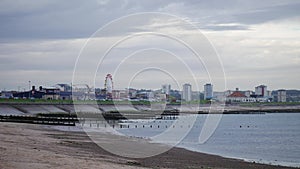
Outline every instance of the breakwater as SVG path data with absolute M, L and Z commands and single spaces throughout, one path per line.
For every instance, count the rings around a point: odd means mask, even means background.
M 54 117 L 40 116 L 35 116 L 17 115 L 0 115 L 0 122 L 6 122 L 25 123 L 37 124 L 52 125 L 60 125 L 71 126 L 75 126 L 75 125 L 78 121 L 77 117 L 66 117 L 58 116 Z

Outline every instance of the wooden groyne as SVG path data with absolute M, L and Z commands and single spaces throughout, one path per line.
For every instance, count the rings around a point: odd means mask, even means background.
M 7 122 L 26 123 L 36 124 L 53 125 L 58 125 L 71 126 L 75 126 L 75 123 L 79 122 L 77 121 L 79 120 L 75 117 L 55 117 L 35 116 L 17 115 L 0 115 L 0 122 Z

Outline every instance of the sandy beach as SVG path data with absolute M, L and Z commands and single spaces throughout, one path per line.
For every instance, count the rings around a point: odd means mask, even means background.
M 241 160 L 225 158 L 218 156 L 194 152 L 179 148 L 174 148 L 160 155 L 142 159 L 133 159 L 116 156 L 104 150 L 91 141 L 91 139 L 83 132 L 72 132 L 61 131 L 40 125 L 15 123 L 0 123 L 0 169 L 20 168 L 24 169 L 53 168 L 123 168 L 127 169 L 150 168 L 213 168 L 217 169 L 226 168 L 238 169 L 242 168 L 247 169 L 269 169 L 290 168 L 288 167 L 276 166 L 245 162 Z

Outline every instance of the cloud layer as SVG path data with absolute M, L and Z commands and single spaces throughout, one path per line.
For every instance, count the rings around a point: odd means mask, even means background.
M 71 83 L 73 70 L 76 59 L 80 51 L 91 35 L 104 26 L 114 20 L 127 15 L 142 12 L 160 12 L 178 16 L 198 27 L 201 31 L 212 43 L 218 52 L 223 63 L 227 81 L 227 88 L 231 89 L 238 87 L 245 89 L 250 89 L 259 84 L 267 84 L 271 89 L 286 88 L 299 88 L 299 81 L 298 74 L 300 70 L 300 15 L 298 11 L 300 7 L 300 2 L 294 1 L 246 1 L 230 0 L 225 2 L 221 1 L 165 1 L 161 2 L 151 1 L 114 1 L 106 0 L 84 1 L 39 1 L 35 0 L 23 1 L 13 1 L 5 0 L 0 2 L 0 64 L 1 90 L 8 89 L 27 88 L 29 79 L 35 84 L 50 85 L 57 83 Z M 125 30 L 120 27 L 108 30 L 102 36 L 107 42 L 124 35 L 124 32 L 136 33 L 157 30 L 163 30 L 188 36 L 192 31 L 183 26 L 178 25 L 170 20 L 161 22 L 161 17 L 151 21 L 143 19 L 124 23 L 129 30 Z M 152 85 L 140 81 L 136 87 L 145 88 L 143 87 L 159 88 L 165 77 L 161 75 L 162 80 L 158 77 Z M 133 46 L 139 46 L 144 45 L 137 39 L 129 45 L 119 46 L 118 50 L 122 51 Z M 207 76 L 204 72 L 197 77 L 200 85 L 208 82 Z M 167 42 L 154 40 L 153 43 L 158 44 L 163 49 L 168 49 Z M 115 79 L 118 88 L 122 88 L 124 84 L 121 79 Z M 184 53 L 177 48 L 169 50 L 185 57 Z M 218 90 L 223 90 L 223 85 L 217 82 L 214 86 Z M 193 83 L 192 80 L 181 77 L 180 82 Z M 118 57 L 111 56 L 110 62 L 116 63 Z M 95 86 L 102 87 L 102 79 Z M 198 64 L 190 67 L 196 71 Z M 164 63 L 174 67 L 176 63 Z M 97 75 L 101 78 L 105 71 Z M 191 35 L 190 42 L 195 41 Z M 94 59 L 85 61 L 92 63 Z M 130 62 L 134 65 L 138 63 Z M 213 69 L 213 64 L 209 65 Z

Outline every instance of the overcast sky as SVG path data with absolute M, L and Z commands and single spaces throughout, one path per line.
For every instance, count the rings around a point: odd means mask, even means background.
M 81 50 L 93 34 L 108 43 L 128 32 L 132 34 L 156 30 L 163 30 L 167 32 L 182 34 L 188 32 L 185 37 L 192 37 L 191 30 L 184 26 L 178 28 L 172 20 L 152 19 L 150 25 L 149 18 L 127 22 L 104 33 L 94 34 L 99 29 L 120 17 L 143 12 L 158 12 L 177 16 L 194 25 L 205 35 L 215 48 L 219 56 L 225 72 L 226 87 L 218 77 L 212 77 L 219 80 L 212 81 L 216 90 L 233 89 L 237 87 L 243 90 L 249 89 L 253 91 L 255 86 L 262 84 L 267 85 L 269 89 L 299 89 L 300 71 L 300 1 L 278 0 L 265 1 L 259 0 L 198 1 L 194 0 L 186 1 L 167 0 L 161 1 L 144 1 L 140 0 L 126 1 L 95 0 L 85 1 L 71 1 L 51 0 L 47 1 L 35 0 L 1 0 L 0 5 L 0 71 L 0 90 L 7 89 L 28 89 L 28 81 L 35 85 L 51 86 L 57 83 L 71 83 L 75 62 Z M 95 84 L 89 80 L 90 86 L 103 87 L 105 74 L 114 72 L 121 59 L 120 53 L 132 56 L 126 61 L 126 66 L 120 67 L 120 72 L 135 74 L 135 77 L 128 77 L 131 81 L 130 87 L 147 88 L 158 88 L 165 83 L 169 83 L 177 89 L 176 85 L 181 86 L 184 82 L 193 84 L 195 79 L 201 87 L 210 80 L 204 66 L 195 62 L 187 65 L 191 70 L 196 72 L 196 78 L 191 79 L 185 75 L 183 70 L 178 69 L 176 61 L 172 62 L 173 53 L 181 57 L 186 58 L 188 54 L 174 43 L 165 39 L 153 39 L 144 36 L 143 39 L 136 38 L 118 46 L 119 53 L 112 51 L 107 57 L 106 64 L 97 69 Z M 135 65 L 145 64 L 151 67 L 152 62 L 161 65 L 166 66 L 164 70 L 168 70 L 177 75 L 175 80 L 165 72 L 153 69 L 139 73 L 131 68 Z M 125 77 L 117 74 L 114 80 L 115 88 L 124 88 L 128 86 L 128 82 Z M 210 74 L 214 76 L 214 71 L 220 71 L 217 63 L 215 68 L 213 63 L 205 65 L 211 70 Z M 148 46 L 144 46 L 144 49 L 155 48 L 155 50 L 143 50 L 141 41 L 147 39 L 146 44 L 150 41 L 156 45 Z M 86 64 L 93 64 L 95 58 L 86 58 Z M 100 52 L 91 48 L 86 54 Z M 197 43 L 197 39 L 192 39 L 190 43 Z M 99 48 L 103 47 L 107 44 L 97 44 Z M 125 30 L 126 26 L 132 25 Z

